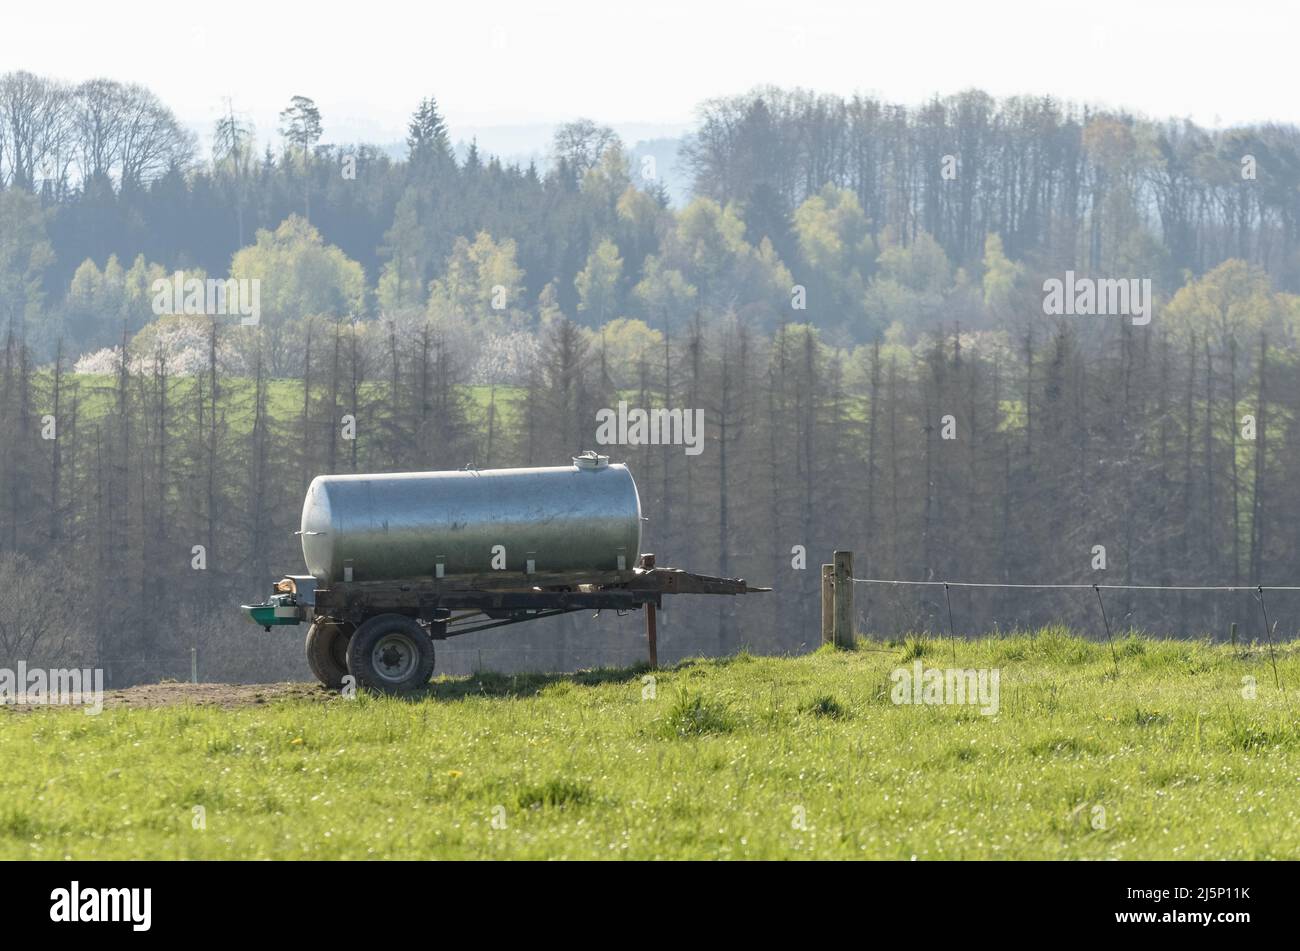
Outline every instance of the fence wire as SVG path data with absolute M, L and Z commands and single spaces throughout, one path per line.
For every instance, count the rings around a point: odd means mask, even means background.
M 904 586 L 922 586 L 982 588 L 1106 590 L 1214 591 L 1228 592 L 1235 591 L 1300 591 L 1300 586 L 1258 585 L 1217 586 L 1197 585 L 1151 585 L 1068 583 L 1010 583 L 930 581 L 858 578 L 854 577 L 849 580 L 857 583 Z

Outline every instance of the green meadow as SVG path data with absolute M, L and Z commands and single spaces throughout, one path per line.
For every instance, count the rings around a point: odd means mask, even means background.
M 548 675 L 482 674 L 436 680 L 424 694 L 406 699 L 320 695 L 227 708 L 174 705 L 138 709 L 111 705 L 95 717 L 67 707 L 0 711 L 0 858 L 800 859 L 805 858 L 938 859 L 1292 859 L 1300 857 L 1300 643 L 1239 647 L 1128 636 L 1114 647 L 1052 629 L 954 645 L 945 640 L 862 641 L 857 649 L 787 657 L 740 656 L 691 660 L 653 672 L 643 667 Z M 997 712 L 989 715 L 971 704 L 896 704 L 893 670 L 929 667 L 998 670 Z

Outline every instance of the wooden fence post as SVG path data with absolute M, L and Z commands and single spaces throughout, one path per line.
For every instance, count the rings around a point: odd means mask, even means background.
M 822 564 L 821 569 L 821 644 L 834 644 L 834 564 Z
M 854 646 L 855 637 L 854 624 L 852 570 L 852 551 L 835 551 L 833 567 L 834 586 L 833 639 L 836 646 L 840 648 L 850 648 Z

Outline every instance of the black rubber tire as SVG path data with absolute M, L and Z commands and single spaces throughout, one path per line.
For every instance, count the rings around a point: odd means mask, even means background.
M 347 658 L 348 671 L 356 678 L 357 684 L 379 694 L 404 694 L 425 687 L 432 676 L 435 660 L 434 646 L 424 627 L 416 619 L 396 614 L 384 614 L 369 619 L 360 625 L 348 643 Z
M 344 685 L 344 679 L 349 673 L 347 666 L 347 647 L 355 628 L 351 623 L 322 619 L 313 623 L 307 633 L 305 645 L 307 661 L 312 672 L 320 682 L 330 689 L 341 689 Z

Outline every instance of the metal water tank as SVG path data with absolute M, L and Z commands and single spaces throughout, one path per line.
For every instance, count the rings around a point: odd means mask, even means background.
M 377 581 L 492 573 L 494 557 L 510 572 L 582 573 L 633 569 L 640 552 L 641 514 L 637 488 L 628 467 L 589 453 L 562 467 L 317 476 L 309 486 L 302 511 L 301 536 L 307 570 L 323 585 L 348 581 Z

